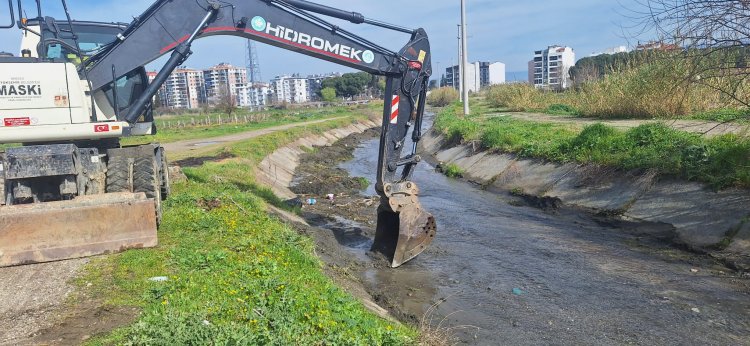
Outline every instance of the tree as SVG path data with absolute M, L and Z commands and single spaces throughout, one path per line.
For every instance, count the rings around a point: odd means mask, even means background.
M 746 0 L 640 0 L 641 8 L 635 10 L 637 35 L 655 35 L 669 40 L 665 45 L 664 40 L 660 40 L 658 46 L 674 46 L 680 49 L 670 57 L 690 62 L 682 82 L 702 85 L 718 91 L 744 106 L 750 106 L 750 92 L 747 81 L 750 71 L 747 67 L 747 58 L 750 53 L 748 46 L 750 42 L 750 3 Z
M 223 84 L 218 87 L 218 94 L 216 100 L 215 108 L 231 117 L 232 114 L 237 107 L 237 103 L 235 97 L 232 95 L 228 84 Z
M 336 93 L 336 89 L 334 88 L 329 87 L 321 89 L 321 93 L 322 99 L 326 102 L 334 102 L 336 99 L 337 94 Z
M 353 97 L 364 93 L 366 90 L 372 79 L 371 74 L 364 72 L 357 73 L 348 73 L 341 76 L 327 79 L 322 82 L 322 88 L 335 88 L 337 95 L 345 97 Z

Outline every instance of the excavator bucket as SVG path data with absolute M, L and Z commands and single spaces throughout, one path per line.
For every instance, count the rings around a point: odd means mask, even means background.
M 372 249 L 388 257 L 391 262 L 391 267 L 396 268 L 412 259 L 424 251 L 432 242 L 435 236 L 437 227 L 434 217 L 423 209 L 418 200 L 418 189 L 414 183 L 395 184 L 386 186 L 386 193 L 389 197 L 387 204 L 381 203 L 378 212 L 376 234 Z
M 69 201 L 65 201 L 6 206 L 0 207 L 0 267 L 84 257 L 101 254 L 117 252 L 132 248 L 143 248 L 157 246 L 155 202 L 141 193 L 109 193 L 99 195 L 81 196 Z

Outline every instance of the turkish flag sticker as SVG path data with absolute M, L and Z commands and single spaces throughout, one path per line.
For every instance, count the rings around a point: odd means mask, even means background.
M 96 124 L 98 125 L 94 125 L 94 131 L 97 133 L 105 132 L 109 132 L 110 130 L 109 125 L 107 124 Z
M 9 127 L 23 126 L 27 126 L 31 125 L 31 119 L 27 117 L 22 117 L 24 118 L 4 118 L 4 126 Z

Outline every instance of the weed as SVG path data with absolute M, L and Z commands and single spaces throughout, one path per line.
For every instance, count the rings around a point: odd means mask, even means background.
M 451 87 L 443 87 L 431 91 L 427 99 L 427 103 L 432 106 L 438 107 L 442 107 L 447 106 L 455 102 L 459 99 L 459 92 L 455 89 Z
M 573 107 L 565 104 L 551 104 L 545 111 L 545 113 L 555 115 L 579 115 L 579 111 Z
M 448 163 L 443 169 L 443 174 L 451 178 L 462 178 L 465 172 L 461 167 L 454 163 Z
M 363 190 L 367 189 L 368 186 L 369 188 L 370 183 L 367 178 L 361 177 L 355 177 L 354 179 L 359 185 L 361 190 Z

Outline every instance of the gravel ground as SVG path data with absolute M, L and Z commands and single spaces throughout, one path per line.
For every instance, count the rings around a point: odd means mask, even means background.
M 73 292 L 75 288 L 70 281 L 88 261 L 86 258 L 71 260 L 14 267 L 0 268 L 0 323 L 0 345 L 8 345 L 31 344 L 31 338 L 41 330 L 51 327 L 64 313 L 63 308 L 67 297 Z

